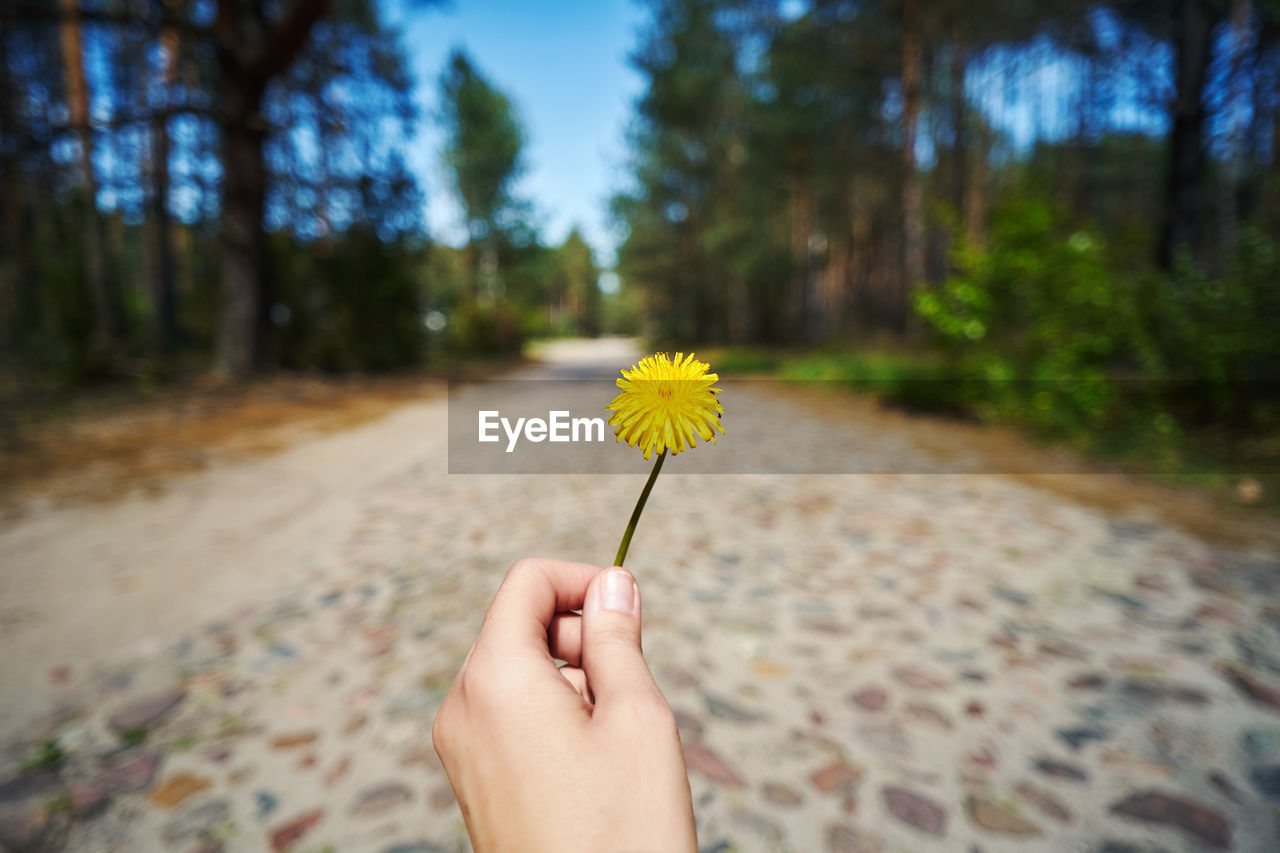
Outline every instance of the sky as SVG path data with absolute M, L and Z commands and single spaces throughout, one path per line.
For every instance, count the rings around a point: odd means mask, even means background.
M 392 21 L 403 21 L 404 47 L 417 82 L 416 97 L 425 118 L 408 158 L 427 194 L 427 227 L 432 238 L 459 246 L 465 241 L 466 229 L 442 160 L 444 136 L 433 116 L 439 113 L 438 80 L 450 50 L 463 46 L 486 77 L 514 102 L 527 133 L 526 172 L 518 185 L 519 192 L 534 203 L 543 240 L 556 245 L 577 225 L 597 252 L 597 261 L 610 264 L 617 241 L 608 216 L 607 198 L 626 186 L 626 129 L 644 81 L 626 59 L 637 44 L 647 13 L 635 0 L 567 0 L 558 3 L 533 0 L 455 0 L 444 5 L 421 8 L 409 1 L 397 5 L 388 13 Z

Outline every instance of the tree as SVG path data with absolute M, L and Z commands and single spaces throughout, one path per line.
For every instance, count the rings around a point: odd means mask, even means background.
M 520 225 L 527 208 L 514 196 L 514 185 L 522 170 L 524 132 L 511 101 L 486 79 L 463 50 L 457 49 L 451 53 L 440 81 L 442 112 L 448 140 L 445 151 L 445 162 L 453 172 L 455 189 L 465 212 L 472 245 L 479 250 L 475 258 L 474 294 L 491 298 L 499 295 L 498 248 L 505 236 Z
M 571 326 L 572 331 L 580 336 L 592 337 L 599 336 L 601 329 L 601 296 L 598 286 L 600 271 L 594 260 L 592 250 L 576 227 L 556 250 L 556 295 L 559 309 Z
M 1158 264 L 1165 270 L 1171 269 L 1178 251 L 1186 249 L 1198 257 L 1204 238 L 1204 219 L 1208 198 L 1206 186 L 1205 90 L 1212 53 L 1215 28 L 1223 16 L 1221 5 L 1217 0 L 1177 0 L 1174 42 L 1176 88 L 1169 139 L 1170 149 L 1166 188 L 1168 203 L 1158 249 Z

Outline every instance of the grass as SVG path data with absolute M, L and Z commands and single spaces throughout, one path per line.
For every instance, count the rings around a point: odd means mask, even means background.
M 53 770 L 60 766 L 65 759 L 65 753 L 57 740 L 49 739 L 41 742 L 36 751 L 23 762 L 23 769 L 29 772 L 36 772 Z

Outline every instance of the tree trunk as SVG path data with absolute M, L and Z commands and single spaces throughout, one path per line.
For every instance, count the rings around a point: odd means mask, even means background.
M 961 40 L 960 27 L 953 28 L 950 62 L 950 82 L 952 135 L 951 156 L 952 167 L 951 198 L 956 215 L 960 215 L 963 208 L 966 190 L 968 165 L 967 96 L 965 89 L 965 76 L 967 64 L 967 51 Z
M 1234 107 L 1228 106 L 1227 152 L 1218 186 L 1219 260 L 1225 263 L 1236 252 L 1239 230 L 1239 188 L 1244 139 L 1247 128 L 1241 116 L 1232 114 Z M 1248 39 L 1247 29 L 1251 15 L 1250 0 L 1234 0 L 1231 19 L 1228 53 L 1228 104 L 1238 104 L 1247 97 L 1245 76 L 1242 72 L 1241 64 Z
M 1219 15 L 1210 0 L 1178 0 L 1177 29 L 1175 37 L 1176 91 L 1170 140 L 1170 156 L 1167 177 L 1167 207 L 1156 260 L 1162 269 L 1170 270 L 1179 250 L 1188 249 L 1196 259 L 1200 259 L 1203 240 L 1203 224 L 1206 201 L 1205 171 L 1206 161 L 1204 128 L 1206 113 L 1202 95 L 1211 58 L 1213 31 Z
M 915 155 L 920 101 L 922 54 L 920 18 L 915 0 L 904 0 L 902 14 L 902 60 L 901 81 L 903 106 L 902 113 L 902 180 L 903 254 L 902 275 L 896 309 L 899 313 L 900 322 L 904 327 L 908 315 L 907 304 L 909 291 L 925 279 L 924 236 L 921 190 Z
M 158 115 L 153 121 L 152 133 L 154 154 L 152 203 L 154 223 L 155 279 L 153 283 L 153 298 L 155 302 L 157 344 L 161 355 L 172 356 L 177 339 L 176 316 L 176 265 L 172 237 L 172 227 L 168 208 L 169 186 L 169 137 L 166 117 Z
M 811 187 L 806 168 L 802 169 L 796 180 L 792 196 L 791 239 L 792 271 L 791 294 L 787 323 L 787 336 L 791 341 L 805 340 L 808 324 L 808 298 L 811 267 L 810 258 L 811 215 L 812 211 Z
M 89 294 L 93 307 L 93 324 L 88 352 L 91 372 L 109 371 L 118 358 L 118 321 L 106 278 L 105 244 L 102 220 L 96 207 L 97 185 L 93 161 L 94 143 L 89 110 L 90 93 L 83 63 L 83 50 L 77 0 L 58 0 L 61 13 L 60 41 L 70 121 L 80 135 L 80 158 L 86 196 L 84 233 L 86 248 L 86 275 Z
M 964 205 L 965 234 L 971 246 L 982 246 L 985 242 L 985 214 L 986 202 L 987 158 L 991 135 L 984 124 L 978 131 L 978 142 L 971 153 L 971 161 L 968 169 Z
M 220 87 L 223 179 L 222 230 L 224 249 L 224 313 L 216 360 L 217 370 L 232 378 L 243 379 L 262 366 L 268 329 L 269 285 L 264 229 L 266 170 L 264 152 L 267 125 L 260 111 L 263 94 L 269 82 L 287 69 L 306 42 L 315 23 L 328 5 L 327 0 L 295 0 L 279 22 L 271 24 L 260 5 L 218 0 L 215 26 Z
M 227 94 L 226 115 L 222 124 L 223 175 L 222 225 L 224 252 L 224 311 L 216 362 L 220 371 L 231 378 L 244 379 L 259 367 L 263 344 L 261 331 L 265 312 L 265 243 L 263 229 L 265 194 L 264 129 L 257 96 L 242 90 Z
M 21 349 L 18 345 L 18 281 L 25 275 L 27 254 L 22 234 L 22 188 L 19 181 L 14 109 L 16 100 L 10 70 L 8 49 L 13 9 L 0 10 L 0 126 L 5 133 L 0 139 L 0 225 L 3 229 L 0 233 L 0 352 L 18 380 L 22 379 Z
M 154 277 L 152 289 L 155 311 L 156 342 L 162 357 L 172 356 L 177 340 L 176 307 L 176 264 L 171 221 L 168 205 L 170 186 L 169 158 L 170 154 L 170 141 L 167 116 L 168 94 L 172 85 L 179 43 L 176 31 L 169 27 L 160 34 L 166 56 L 160 70 L 160 89 L 167 94 L 152 120 L 153 179 L 152 194 L 152 213 L 154 221 Z

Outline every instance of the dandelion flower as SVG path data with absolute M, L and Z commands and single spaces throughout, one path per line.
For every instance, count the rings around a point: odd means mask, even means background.
M 693 354 L 677 353 L 674 362 L 665 352 L 645 357 L 629 370 L 623 369 L 615 384 L 622 390 L 606 408 L 613 413 L 608 423 L 615 428 L 616 441 L 640 448 L 647 461 L 656 449 L 658 455 L 631 517 L 618 550 L 614 565 L 622 566 L 638 521 L 668 452 L 674 455 L 693 448 L 698 437 L 715 444 L 717 431 L 725 433 L 719 421 L 724 409 L 718 398 L 719 389 L 713 387 L 719 376 L 709 372 L 710 364 L 696 361 Z
M 693 448 L 697 437 L 715 444 L 715 431 L 724 432 L 719 420 L 723 407 L 717 397 L 719 390 L 713 386 L 719 375 L 708 372 L 710 364 L 696 361 L 693 354 L 677 353 L 674 362 L 665 352 L 645 357 L 629 370 L 621 370 L 622 376 L 615 383 L 622 390 L 606 408 L 614 413 L 608 423 L 615 428 L 616 440 L 641 449 L 647 461 L 655 449 L 660 453 L 668 450 L 674 455 Z

